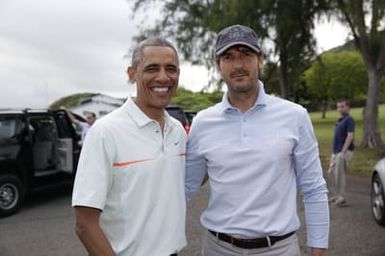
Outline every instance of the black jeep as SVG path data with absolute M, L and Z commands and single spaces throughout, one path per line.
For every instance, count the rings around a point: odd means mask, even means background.
M 20 209 L 25 196 L 36 189 L 61 183 L 72 183 L 80 152 L 80 148 L 77 143 L 79 137 L 64 110 L 48 111 L 50 110 L 27 110 L 0 110 L 0 217 L 11 215 Z

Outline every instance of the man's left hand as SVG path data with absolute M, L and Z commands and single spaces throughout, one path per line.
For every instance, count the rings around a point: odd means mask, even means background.
M 314 256 L 325 256 L 326 254 L 326 249 L 320 248 L 311 248 L 311 255 Z

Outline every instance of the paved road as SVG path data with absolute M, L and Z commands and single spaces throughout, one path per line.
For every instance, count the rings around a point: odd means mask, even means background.
M 330 235 L 330 247 L 328 253 L 331 256 L 385 256 L 385 229 L 377 225 L 372 218 L 370 208 L 370 202 L 369 198 L 370 192 L 370 179 L 361 177 L 351 176 L 347 176 L 347 194 L 346 198 L 349 203 L 347 207 L 339 208 L 330 206 L 330 216 L 331 220 Z M 199 214 L 207 203 L 207 186 L 205 186 L 191 202 L 188 208 L 188 218 L 187 233 L 189 244 L 187 248 L 183 251 L 182 256 L 191 256 L 200 255 L 200 245 L 204 231 L 199 224 Z M 308 254 L 309 250 L 306 246 L 306 233 L 303 227 L 297 233 L 299 238 L 301 250 L 304 255 Z M 304 211 L 302 203 L 299 203 L 299 209 L 301 221 L 304 224 Z
M 87 255 L 73 231 L 74 220 L 72 210 L 69 206 L 70 202 L 70 190 L 67 186 L 59 189 L 44 191 L 33 197 L 18 214 L 0 220 L 0 256 L 18 256 L 22 255 L 33 256 L 70 256 Z M 348 207 L 340 208 L 331 208 L 331 220 L 330 249 L 328 255 L 335 256 L 385 256 L 385 228 L 380 227 L 372 220 L 369 201 L 370 183 L 368 178 L 348 176 L 348 190 L 347 199 L 350 203 Z M 182 256 L 192 256 L 199 255 L 201 238 L 204 231 L 199 224 L 199 216 L 207 202 L 207 187 L 204 187 L 200 193 L 190 202 L 188 209 L 188 219 L 187 232 L 189 245 L 181 252 Z M 298 233 L 303 253 L 306 253 L 305 240 L 305 231 L 301 229 Z M 303 219 L 303 207 L 300 206 L 301 219 Z

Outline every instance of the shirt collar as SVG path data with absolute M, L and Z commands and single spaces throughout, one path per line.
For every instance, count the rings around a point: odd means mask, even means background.
M 123 106 L 123 110 L 129 115 L 130 115 L 135 122 L 136 122 L 139 127 L 143 127 L 149 124 L 154 122 L 155 120 L 152 119 L 145 114 L 130 97 L 126 100 L 126 101 Z M 164 115 L 165 121 L 166 126 L 171 124 L 170 123 L 171 119 L 167 111 L 164 111 Z
M 256 101 L 250 110 L 255 109 L 257 109 L 266 106 L 266 98 L 267 94 L 266 94 L 264 89 L 264 85 L 262 81 L 258 80 L 259 86 L 258 96 Z M 222 112 L 225 112 L 237 110 L 237 108 L 231 105 L 228 99 L 228 92 L 226 91 L 223 96 L 222 100 L 220 104 L 220 108 Z

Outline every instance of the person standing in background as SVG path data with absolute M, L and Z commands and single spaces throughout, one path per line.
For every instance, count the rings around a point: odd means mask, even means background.
M 354 119 L 350 116 L 349 112 L 350 108 L 350 104 L 348 100 L 344 99 L 337 100 L 337 110 L 341 116 L 337 121 L 335 125 L 333 141 L 333 152 L 331 157 L 330 164 L 328 172 L 329 180 L 330 180 L 329 185 L 331 191 L 333 195 L 329 200 L 329 201 L 336 206 L 345 206 L 347 202 L 344 196 L 346 184 L 346 178 L 347 166 L 350 161 L 353 154 L 354 148 L 354 142 L 353 144 L 354 136 L 355 124 Z
M 85 115 L 86 117 L 86 122 L 78 121 L 80 120 L 76 119 L 74 115 L 70 111 L 65 108 L 64 109 L 71 122 L 75 124 L 79 129 L 80 127 L 81 135 L 81 140 L 77 142 L 79 146 L 83 146 L 82 145 L 88 132 L 91 127 L 95 122 L 97 118 L 95 113 L 88 111 L 87 111 Z

